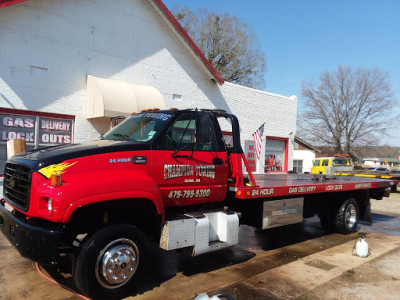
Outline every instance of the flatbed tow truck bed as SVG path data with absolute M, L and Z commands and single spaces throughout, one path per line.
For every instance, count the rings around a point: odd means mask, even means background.
M 397 182 L 394 180 L 384 179 L 377 181 L 376 178 L 365 178 L 345 176 L 313 176 L 309 174 L 254 174 L 254 178 L 256 186 L 235 187 L 229 189 L 235 192 L 236 198 L 243 199 L 290 196 L 306 194 L 345 191 L 368 189 L 383 189 L 388 188 Z

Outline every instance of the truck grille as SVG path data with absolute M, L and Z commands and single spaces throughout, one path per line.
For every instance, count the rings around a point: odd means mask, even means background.
M 26 166 L 19 164 L 11 163 L 7 163 L 5 167 L 4 178 L 4 195 L 18 208 L 24 211 L 27 211 L 29 207 L 30 194 L 31 176 L 32 173 L 30 168 Z

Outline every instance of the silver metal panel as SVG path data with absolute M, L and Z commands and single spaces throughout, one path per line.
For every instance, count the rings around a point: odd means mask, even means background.
M 209 226 L 210 228 L 209 220 L 207 216 L 205 216 L 201 218 L 196 218 L 195 231 L 195 243 L 193 251 L 193 256 L 208 252 L 209 244 Z
M 196 219 L 196 233 L 195 246 L 192 255 L 194 256 L 209 252 L 215 251 L 234 245 L 238 243 L 239 225 L 239 219 L 237 214 L 232 212 L 211 212 L 209 213 L 205 213 L 206 218 L 200 219 Z M 206 221 L 209 224 L 205 224 Z
M 230 245 L 232 245 L 237 244 L 238 240 L 239 224 L 239 219 L 236 213 L 229 213 L 219 212 L 218 217 L 219 220 L 218 225 L 218 235 L 219 239 L 221 242 L 225 242 Z
M 303 209 L 304 199 L 302 196 L 297 198 L 291 198 L 279 200 L 269 201 L 265 201 L 263 205 L 263 216 L 262 229 L 266 229 L 290 224 L 299 223 L 303 221 Z
M 184 219 L 180 219 L 176 220 L 168 221 L 164 224 L 160 241 L 160 248 L 167 250 L 171 250 L 193 246 L 195 242 L 195 218 L 186 218 Z
M 167 221 L 163 228 L 160 243 L 160 248 L 167 250 L 172 250 L 194 246 L 193 248 L 192 255 L 194 256 L 228 247 L 238 243 L 239 223 L 239 219 L 237 214 L 233 212 L 210 212 L 194 216 L 191 214 L 187 214 L 184 218 L 175 220 Z
M 220 212 L 210 212 L 212 213 L 208 213 L 204 214 L 208 217 L 210 223 L 209 234 L 209 240 L 210 242 L 215 241 L 219 241 L 218 230 L 218 224 L 219 226 L 218 217 L 218 213 Z
M 221 212 L 205 213 L 209 219 L 210 223 L 210 235 L 209 240 L 210 242 L 217 241 L 226 242 L 230 244 L 237 244 L 239 223 L 239 219 L 237 214 L 233 212 L 225 212 L 219 211 Z

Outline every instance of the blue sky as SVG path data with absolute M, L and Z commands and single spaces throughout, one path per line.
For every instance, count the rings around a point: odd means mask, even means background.
M 313 80 L 317 81 L 321 72 L 335 70 L 339 65 L 372 69 L 377 67 L 385 71 L 389 71 L 392 85 L 396 100 L 400 100 L 400 1 L 396 0 L 301 0 L 252 0 L 248 1 L 230 0 L 164 0 L 165 5 L 170 9 L 177 5 L 186 6 L 194 10 L 200 7 L 219 13 L 225 12 L 240 19 L 251 26 L 260 42 L 266 58 L 268 70 L 265 76 L 267 91 L 287 96 L 296 95 L 299 99 L 299 110 L 301 111 L 303 100 L 301 96 L 301 82 Z M 393 146 L 400 146 L 400 130 L 397 128 L 391 132 L 392 137 L 383 139 L 382 142 Z M 400 114 L 399 103 L 395 113 Z

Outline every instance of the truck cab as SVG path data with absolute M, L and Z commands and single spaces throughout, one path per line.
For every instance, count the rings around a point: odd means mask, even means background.
M 74 276 L 77 286 L 87 295 L 121 297 L 129 292 L 137 267 L 134 261 L 138 261 L 144 248 L 145 240 L 157 241 L 164 250 L 194 247 L 195 222 L 200 223 L 204 239 L 192 253 L 196 255 L 237 243 L 237 234 L 226 236 L 227 230 L 220 226 L 224 222 L 237 229 L 239 221 L 236 214 L 221 212 L 229 186 L 243 183 L 240 158 L 241 152 L 238 120 L 224 111 L 190 109 L 185 110 L 152 110 L 134 114 L 104 135 L 102 139 L 85 144 L 58 146 L 33 150 L 10 158 L 6 163 L 4 182 L 4 198 L 0 202 L 0 229 L 15 246 L 22 255 L 40 263 L 52 265 L 57 264 L 60 253 L 77 253 Z M 234 132 L 232 145 L 226 146 L 217 118 L 228 119 Z M 104 261 L 99 261 L 99 253 L 89 245 L 98 239 L 106 249 L 101 253 L 107 257 Z M 191 235 L 175 235 L 181 229 Z M 86 270 L 97 270 L 87 277 Z M 189 211 L 197 213 L 189 216 Z M 173 230 L 179 224 L 179 230 Z

